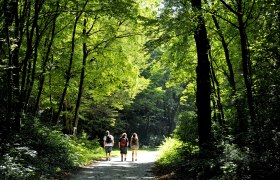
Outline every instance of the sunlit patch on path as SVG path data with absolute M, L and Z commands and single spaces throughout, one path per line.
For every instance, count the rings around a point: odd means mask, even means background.
M 67 179 L 72 180 L 95 179 L 93 180 L 110 179 L 116 180 L 129 179 L 156 179 L 150 171 L 153 166 L 156 159 L 157 151 L 151 151 L 149 152 L 139 152 L 137 161 L 132 161 L 131 156 L 131 154 L 128 154 L 127 159 L 127 161 L 121 162 L 120 156 L 114 157 L 109 161 L 100 161 L 91 165 L 91 166 L 81 168 L 81 170 Z

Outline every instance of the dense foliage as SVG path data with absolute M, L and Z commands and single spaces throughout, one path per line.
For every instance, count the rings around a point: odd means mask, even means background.
M 162 9 L 155 21 L 156 39 L 149 42 L 148 46 L 153 48 L 158 47 L 165 50 L 162 59 L 171 68 L 171 79 L 173 83 L 186 83 L 187 85 L 180 102 L 182 106 L 192 106 L 187 111 L 179 112 L 177 127 L 172 138 L 197 146 L 201 149 L 197 152 L 191 152 L 185 146 L 185 150 L 180 150 L 184 145 L 178 147 L 174 145 L 172 158 L 167 161 L 163 161 L 171 155 L 167 152 L 162 155 L 158 163 L 159 167 L 163 168 L 167 171 L 159 171 L 159 175 L 168 174 L 160 178 L 172 179 L 269 179 L 279 176 L 279 128 L 279 80 L 279 2 L 272 0 L 257 1 L 253 0 L 249 1 L 238 0 L 234 1 L 215 0 L 207 1 L 200 1 L 201 9 L 195 9 L 193 1 L 174 1 L 164 0 L 162 4 Z M 198 89 L 194 86 L 195 80 L 186 69 L 191 67 L 195 64 L 197 54 L 193 52 L 195 48 L 199 49 L 201 44 L 197 44 L 192 38 L 196 38 L 196 23 L 205 23 L 210 47 L 208 54 L 210 59 L 211 101 L 211 138 L 206 149 L 199 143 L 201 135 L 196 110 L 194 102 L 194 96 Z M 201 12 L 204 19 L 198 22 L 196 16 L 201 16 Z M 163 146 L 170 147 L 169 140 Z M 204 121 L 202 125 L 208 126 L 208 122 Z
M 63 134 L 60 130 L 51 128 L 39 122 L 38 120 L 32 121 L 25 118 L 26 122 L 20 135 L 15 136 L 13 140 L 10 139 L 9 144 L 6 144 L 5 149 L 1 148 L 3 155 L 0 160 L 1 164 L 0 172 L 1 176 L 6 178 L 4 179 L 49 179 L 54 176 L 60 176 L 70 170 L 74 169 L 80 165 L 85 165 L 89 163 L 94 159 L 98 160 L 105 155 L 97 140 L 91 142 L 85 133 L 78 137 L 75 137 Z
M 280 28 L 279 24 L 280 8 L 279 0 L 105 0 L 1 0 L 0 6 L 0 104 L 1 176 L 9 178 L 32 178 L 47 177 L 90 161 L 94 156 L 95 151 L 99 152 L 104 132 L 108 129 L 117 138 L 123 132 L 127 132 L 129 137 L 133 132 L 138 132 L 141 146 L 157 146 L 164 142 L 161 146 L 162 155 L 158 162 L 158 167 L 168 171 L 156 171 L 161 175 L 167 172 L 167 177 L 177 179 L 187 174 L 189 179 L 266 179 L 279 176 L 280 102 L 280 52 Z

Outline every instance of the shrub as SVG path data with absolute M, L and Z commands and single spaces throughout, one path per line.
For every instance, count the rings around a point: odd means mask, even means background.
M 80 137 L 74 137 L 64 134 L 59 130 L 43 124 L 36 120 L 32 120 L 28 119 L 22 130 L 21 134 L 17 137 L 15 142 L 11 142 L 8 149 L 0 159 L 0 176 L 5 179 L 31 179 L 48 178 L 74 168 L 80 165 L 85 165 L 92 161 L 92 159 L 100 159 L 104 153 L 102 148 L 98 144 L 98 140 L 89 141 L 86 134 L 82 133 Z
M 160 146 L 159 150 L 160 150 L 159 158 L 157 162 L 159 165 L 163 166 L 167 166 L 175 164 L 180 163 L 184 157 L 186 153 L 193 153 L 198 151 L 198 147 L 196 146 L 191 145 L 190 143 L 185 143 L 175 138 L 167 137 L 169 138 L 166 138 L 164 143 Z

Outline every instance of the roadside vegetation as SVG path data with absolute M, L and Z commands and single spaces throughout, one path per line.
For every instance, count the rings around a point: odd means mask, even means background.
M 6 179 L 49 179 L 50 177 L 59 176 L 82 165 L 86 165 L 90 163 L 94 160 L 100 160 L 104 155 L 104 151 L 97 140 L 89 140 L 86 134 L 84 133 L 77 137 L 64 134 L 59 130 L 53 127 L 43 124 L 38 121 L 32 121 L 28 120 L 28 124 L 22 128 L 21 136 L 17 136 L 10 142 L 10 146 L 6 146 L 5 149 L 1 149 L 4 155 L 0 159 L 0 176 Z
M 46 179 L 63 177 L 69 172 L 75 170 L 81 166 L 85 166 L 90 164 L 96 160 L 100 160 L 105 157 L 105 153 L 100 144 L 100 139 L 91 139 L 86 133 L 82 133 L 77 136 L 70 135 L 62 133 L 59 127 L 54 127 L 47 124 L 43 124 L 37 119 L 34 120 L 26 119 L 26 124 L 22 129 L 21 136 L 15 135 L 8 146 L 1 147 L 1 151 L 4 155 L 0 159 L 0 176 L 6 179 Z M 119 150 L 117 146 L 117 139 L 115 139 L 115 146 L 111 154 L 113 156 L 119 155 Z M 149 146 L 144 146 L 138 151 L 150 151 L 157 150 L 157 148 L 147 147 Z
M 197 145 L 184 142 L 176 137 L 171 138 L 166 138 L 165 142 L 159 148 L 160 152 L 159 157 L 156 163 L 156 166 L 153 170 L 159 180 L 167 179 L 165 180 L 190 179 L 188 180 L 197 179 L 236 180 L 240 179 L 244 180 L 249 179 L 267 179 L 265 178 L 274 179 L 279 173 L 279 159 L 277 155 L 279 146 L 278 147 L 279 136 L 262 143 L 270 144 L 269 151 L 271 153 L 262 154 L 260 159 L 259 152 L 249 150 L 255 142 L 252 140 L 248 141 L 248 146 L 244 148 L 240 148 L 235 143 L 230 143 L 233 139 L 229 139 L 216 144 L 216 147 L 202 152 Z

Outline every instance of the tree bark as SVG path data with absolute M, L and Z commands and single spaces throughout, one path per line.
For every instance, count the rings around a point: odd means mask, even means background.
M 13 111 L 12 101 L 13 99 L 13 89 L 12 70 L 12 52 L 10 38 L 9 26 L 10 26 L 12 20 L 12 16 L 7 8 L 7 0 L 4 0 L 3 5 L 4 3 L 3 7 L 5 22 L 4 26 L 6 39 L 7 46 L 8 52 L 8 62 L 7 79 L 8 89 L 7 108 L 7 115 L 5 120 L 4 127 L 4 131 L 5 129 L 7 133 L 10 132 L 11 127 L 11 123 Z M 5 135 L 6 133 L 2 134 Z
M 76 105 L 74 119 L 74 127 L 77 131 L 78 123 L 79 118 L 78 117 L 79 111 L 81 100 L 81 99 L 83 92 L 83 87 L 85 74 L 85 70 L 87 58 L 88 54 L 86 41 L 85 43 L 84 41 L 83 46 L 83 59 L 81 73 L 80 77 L 80 81 L 78 95 Z M 83 36 L 86 37 L 86 27 L 87 21 L 85 17 L 84 21 Z M 72 131 L 75 132 L 74 130 Z
M 62 110 L 64 101 L 69 84 L 71 76 L 71 72 L 73 60 L 75 47 L 75 38 L 77 25 L 78 21 L 80 18 L 89 0 L 86 0 L 85 5 L 84 3 L 83 9 L 79 12 L 77 14 L 75 19 L 73 32 L 72 34 L 72 38 L 71 51 L 69 63 L 68 69 L 66 73 L 66 79 L 63 92 L 61 98 L 60 105 L 59 103 L 59 108 L 57 114 L 55 118 L 56 124 L 60 123 L 59 122 L 59 117 Z
M 75 19 L 74 27 L 72 35 L 72 46 L 71 50 L 70 59 L 67 72 L 66 73 L 66 78 L 63 92 L 61 96 L 61 99 L 59 104 L 59 108 L 56 116 L 55 119 L 56 124 L 60 123 L 59 122 L 59 118 L 60 114 L 62 111 L 64 101 L 69 84 L 71 76 L 71 72 L 73 60 L 74 53 L 75 47 L 75 41 L 76 29 L 78 21 L 80 17 L 81 13 L 77 15 Z
M 240 36 L 241 49 L 242 55 L 242 59 L 243 75 L 246 88 L 247 92 L 247 101 L 249 109 L 251 120 L 251 121 L 252 126 L 255 122 L 256 117 L 253 99 L 252 86 L 252 79 L 250 71 L 250 66 L 249 49 L 247 41 L 246 28 L 243 19 L 243 15 L 242 4 L 243 4 L 242 0 L 240 0 L 238 3 L 238 13 L 237 11 L 238 23 L 239 24 L 238 28 Z
M 196 101 L 197 109 L 198 123 L 199 145 L 202 149 L 211 144 L 211 119 L 210 96 L 211 92 L 210 73 L 210 63 L 208 58 L 209 44 L 207 33 L 204 20 L 202 13 L 201 6 L 201 0 L 192 0 L 191 2 L 193 10 L 195 14 L 195 23 L 197 23 L 196 28 L 194 34 L 196 45 L 197 52 L 198 62 L 196 70 L 197 78 L 197 86 Z
M 47 62 L 49 61 L 49 57 L 51 52 L 51 50 L 55 35 L 56 24 L 56 20 L 59 15 L 58 13 L 54 15 L 52 27 L 51 34 L 51 36 L 50 41 L 47 48 L 43 62 L 42 69 L 42 73 L 39 79 L 39 84 L 38 93 L 37 95 L 34 109 L 33 114 L 35 116 L 38 110 L 39 106 L 39 104 L 41 96 L 43 89 L 43 87 L 45 83 L 45 74 L 47 70 L 46 71 Z M 57 4 L 56 11 L 58 11 L 59 5 L 58 1 Z
M 235 10 L 223 0 L 219 1 L 230 11 L 234 14 L 235 14 L 238 20 L 238 27 L 240 38 L 241 52 L 242 56 L 242 60 L 243 76 L 246 89 L 247 101 L 248 106 L 251 119 L 251 124 L 254 124 L 256 119 L 256 115 L 254 103 L 253 98 L 252 88 L 253 86 L 252 77 L 250 67 L 249 47 L 247 41 L 246 28 L 246 24 L 247 20 L 243 20 L 244 14 L 243 10 L 243 6 L 246 3 L 241 0 L 237 0 L 236 2 L 237 6 L 237 11 Z M 243 115 L 241 122 L 239 118 L 239 120 L 238 124 L 240 129 L 241 127 L 241 131 L 247 131 L 248 122 Z M 241 108 L 240 105 L 242 103 L 241 100 L 237 100 L 237 108 Z M 241 116 L 244 114 L 241 112 L 239 112 L 239 115 Z M 251 10 L 254 5 L 254 1 L 251 8 Z M 249 12 L 248 17 L 249 17 L 251 12 Z
M 240 97 L 237 97 L 237 93 L 236 84 L 234 76 L 234 73 L 232 65 L 230 58 L 228 46 L 226 41 L 219 24 L 217 18 L 213 15 L 212 14 L 212 18 L 214 22 L 216 28 L 221 41 L 224 52 L 228 70 L 228 74 L 227 72 L 224 72 L 227 78 L 232 89 L 232 96 L 234 101 L 234 105 L 236 110 L 236 116 L 237 114 L 236 122 L 237 126 L 236 130 L 238 130 L 237 134 L 238 133 L 245 132 L 247 128 L 247 122 L 246 117 L 242 109 L 242 103 L 240 99 Z
M 212 58 L 211 54 L 210 57 L 212 59 L 210 63 L 210 74 L 213 86 L 212 84 L 212 86 L 215 92 L 215 95 L 217 100 L 214 101 L 214 104 L 217 104 L 218 114 L 217 112 L 213 113 L 216 114 L 216 117 L 218 121 L 220 126 L 223 130 L 224 131 L 225 124 L 224 120 L 224 116 L 223 107 L 221 102 L 220 91 L 220 84 L 216 76 L 212 61 L 215 61 Z
M 19 17 L 18 12 L 18 1 L 16 0 L 12 2 L 11 2 L 10 6 L 12 7 L 11 12 L 14 17 L 14 23 L 13 38 L 17 40 L 15 43 L 16 46 L 14 50 L 12 50 L 11 55 L 12 53 L 11 60 L 12 73 L 11 77 L 13 85 L 13 90 L 12 88 L 13 93 L 12 102 L 13 109 L 12 114 L 12 119 L 10 119 L 13 123 L 13 128 L 16 132 L 20 132 L 21 128 L 21 118 L 22 108 L 20 98 L 20 72 L 21 70 L 19 60 L 19 51 L 22 42 L 24 17 L 26 13 L 26 4 L 23 5 L 24 9 L 21 17 Z
M 38 48 L 40 40 L 39 29 L 38 24 L 39 14 L 43 5 L 44 1 L 43 3 L 41 0 L 36 0 L 34 9 L 35 9 L 32 26 L 30 34 L 27 33 L 27 39 L 28 39 L 27 43 L 27 47 L 26 56 L 24 60 L 24 70 L 22 71 L 26 72 L 26 68 L 25 67 L 28 62 L 29 66 L 27 74 L 28 75 L 26 78 L 26 73 L 22 73 L 22 77 L 21 98 L 23 110 L 24 111 L 26 111 L 28 107 L 27 107 L 29 100 L 30 95 L 32 91 L 34 82 L 35 80 L 36 66 L 37 62 Z M 32 45 L 34 34 L 34 30 L 35 32 L 35 42 L 34 46 Z M 32 56 L 33 54 L 33 63 L 29 62 L 29 61 Z

